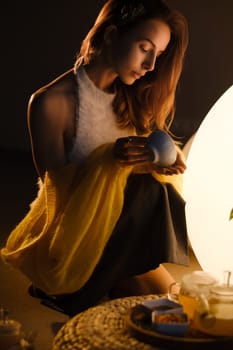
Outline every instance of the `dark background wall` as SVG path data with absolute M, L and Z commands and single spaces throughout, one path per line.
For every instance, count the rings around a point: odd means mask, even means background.
M 57 0 L 25 1 L 16 2 L 4 2 L 1 6 L 0 16 L 1 26 L 1 106 L 0 149 L 7 149 L 30 150 L 27 126 L 26 114 L 27 102 L 32 92 L 66 70 L 72 67 L 78 49 L 82 39 L 92 24 L 104 0 Z M 176 119 L 173 125 L 173 131 L 185 141 L 194 133 L 213 104 L 233 82 L 233 0 L 167 0 L 171 5 L 178 8 L 186 15 L 189 23 L 190 41 L 185 64 L 177 95 L 177 104 Z

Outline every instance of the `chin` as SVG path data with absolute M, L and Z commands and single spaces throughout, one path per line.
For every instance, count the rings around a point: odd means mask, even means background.
M 126 85 L 133 85 L 135 83 L 136 79 L 134 78 L 127 78 L 129 79 L 125 79 L 123 80 L 122 78 L 122 82 Z
M 119 75 L 118 77 L 122 82 L 123 83 L 126 85 L 133 85 L 137 79 L 136 78 L 134 75 L 130 74 L 121 74 L 123 75 Z

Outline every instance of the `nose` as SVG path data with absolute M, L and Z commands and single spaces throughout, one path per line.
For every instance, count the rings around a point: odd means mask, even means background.
M 153 52 L 148 52 L 148 53 L 143 63 L 143 68 L 147 70 L 147 71 L 151 71 L 154 70 L 155 65 L 156 61 L 156 54 Z

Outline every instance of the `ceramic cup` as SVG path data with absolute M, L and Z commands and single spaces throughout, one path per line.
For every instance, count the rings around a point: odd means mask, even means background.
M 148 146 L 152 151 L 154 156 L 153 163 L 155 163 L 159 166 L 164 167 L 172 165 L 175 161 L 177 156 L 177 153 L 176 148 L 174 142 L 170 136 L 165 131 L 159 130 L 155 131 L 149 135 L 148 140 Z

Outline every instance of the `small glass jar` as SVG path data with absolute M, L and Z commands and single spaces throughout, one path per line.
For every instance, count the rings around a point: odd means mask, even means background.
M 19 348 L 20 350 L 20 343 L 22 331 L 21 329 L 21 325 L 18 321 L 8 319 L 8 311 L 2 308 L 0 310 L 0 350 L 7 350 L 11 348 L 12 347 Z

